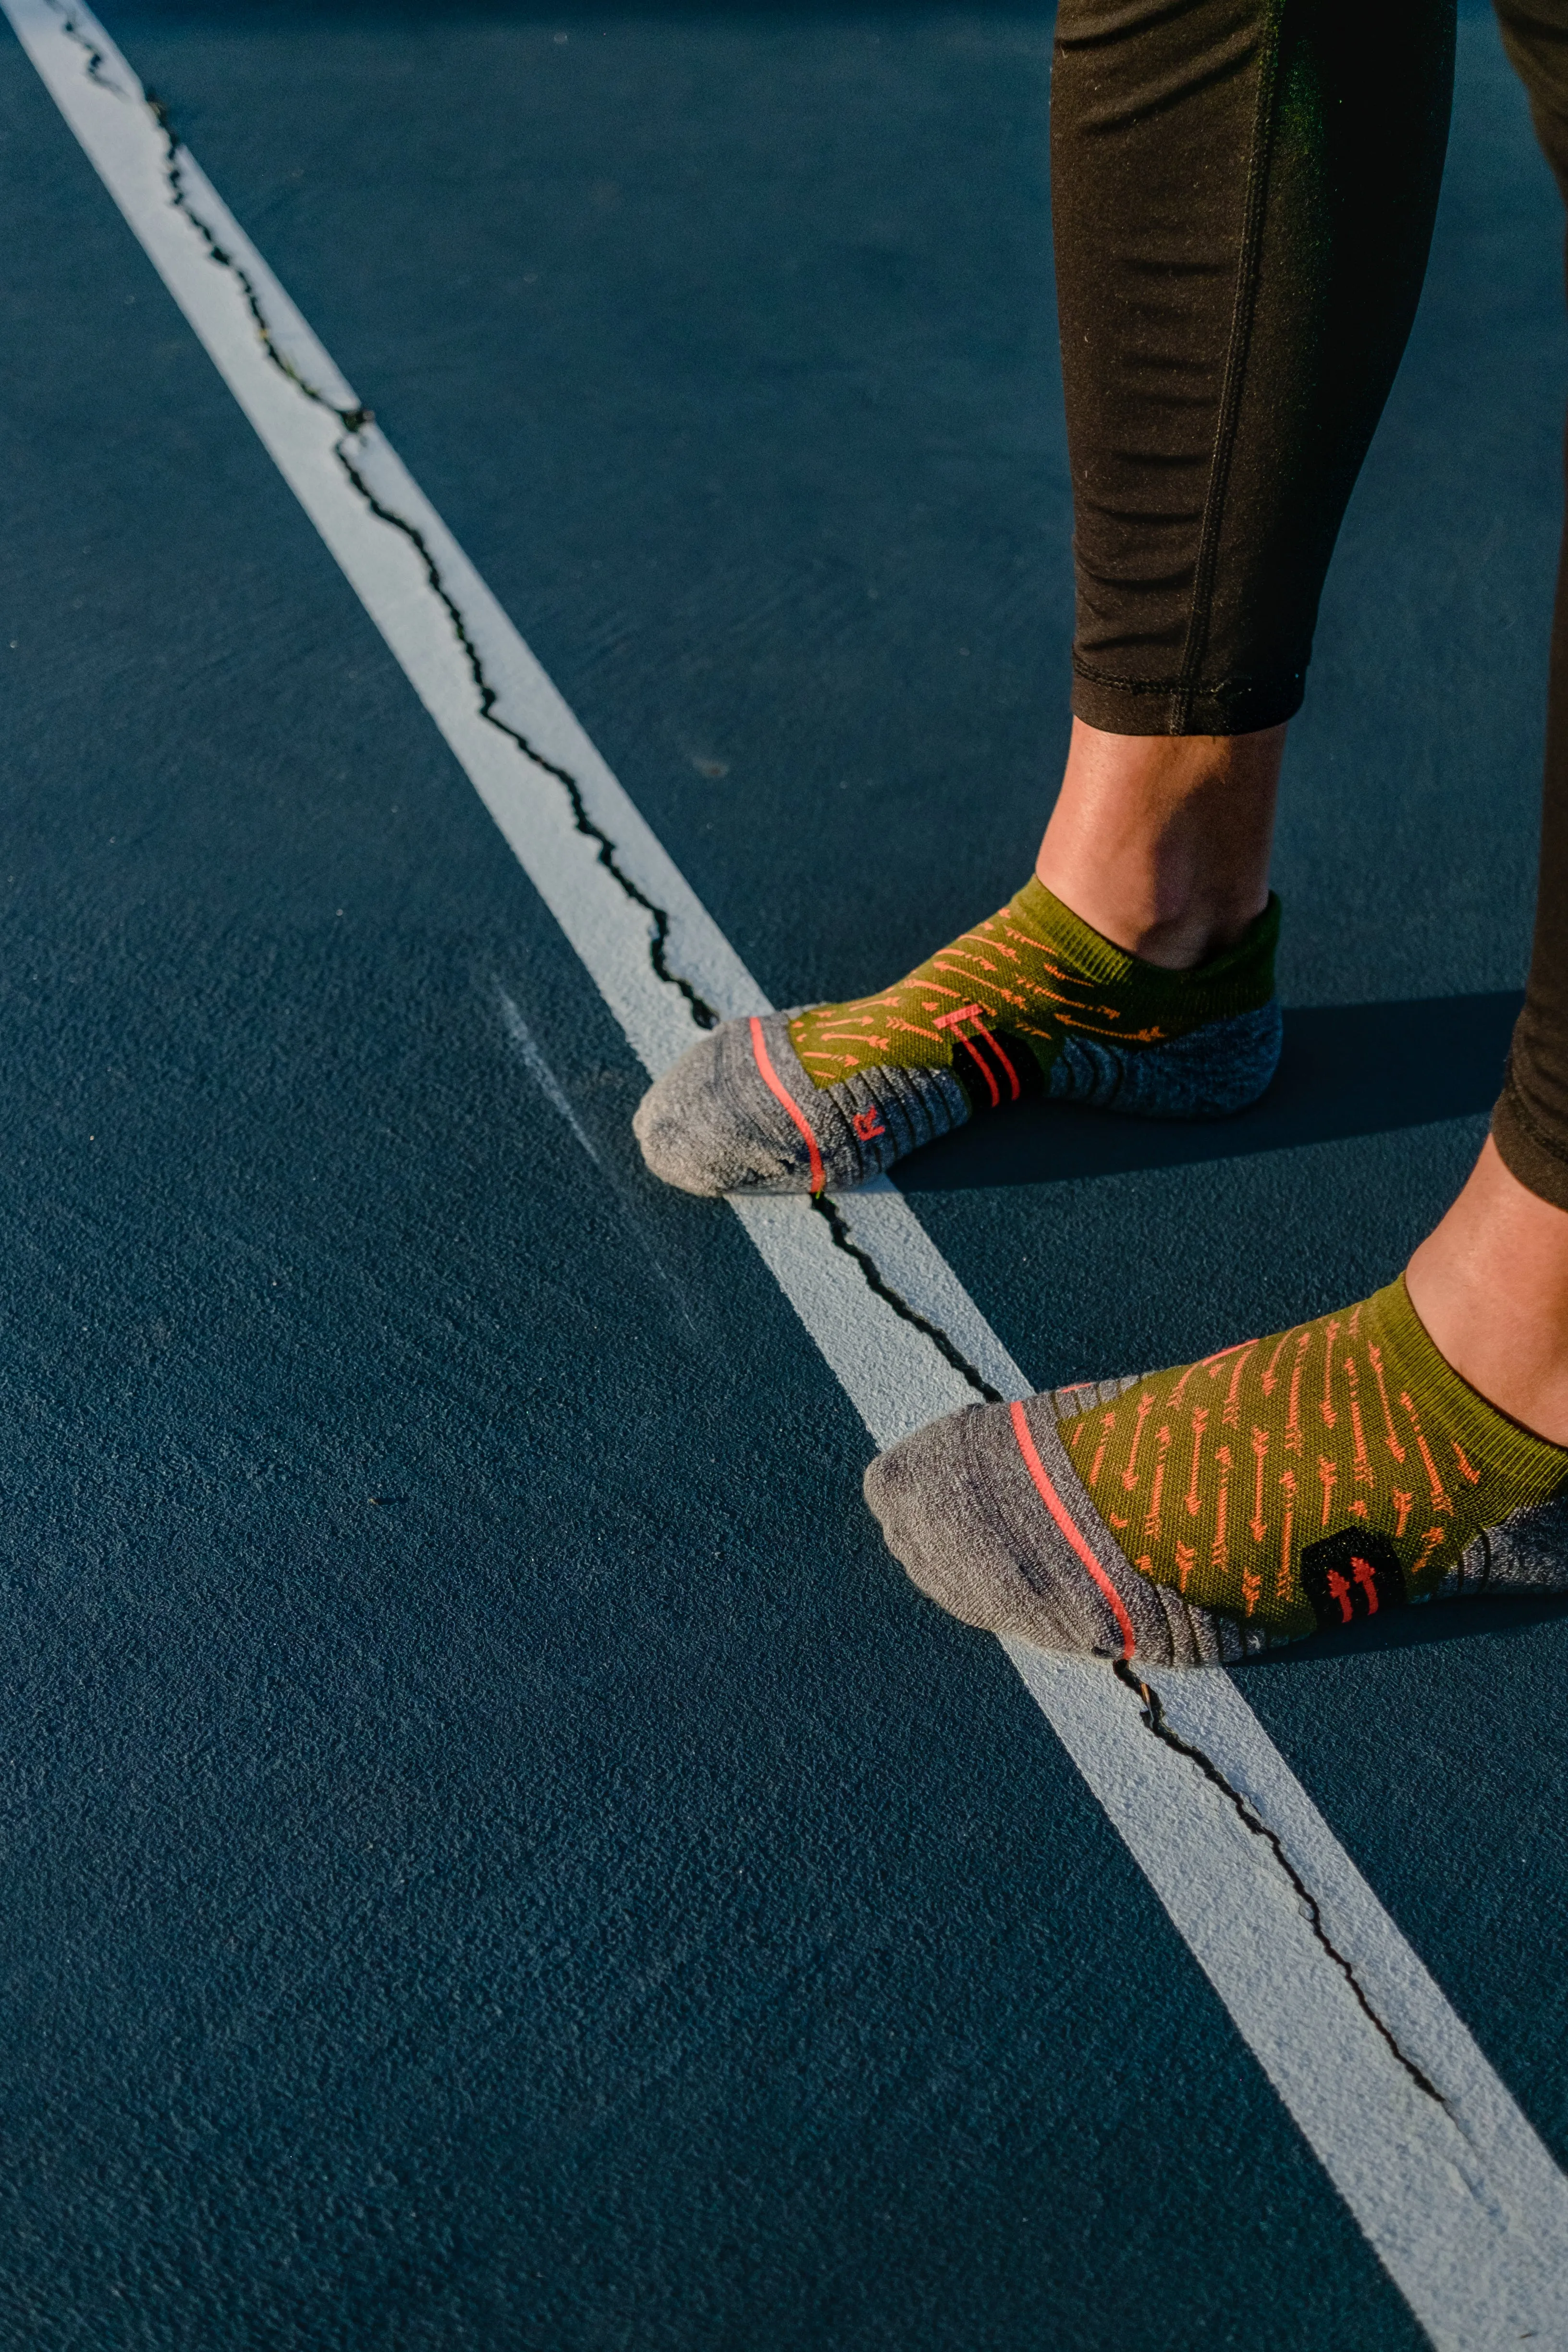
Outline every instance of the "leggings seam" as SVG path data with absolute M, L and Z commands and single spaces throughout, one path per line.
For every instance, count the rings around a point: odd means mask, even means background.
M 1226 495 L 1235 444 L 1260 274 L 1262 242 L 1272 143 L 1283 0 L 1265 0 L 1266 15 L 1241 240 L 1225 371 L 1194 581 L 1192 611 L 1169 732 L 1185 733 L 1205 645 Z

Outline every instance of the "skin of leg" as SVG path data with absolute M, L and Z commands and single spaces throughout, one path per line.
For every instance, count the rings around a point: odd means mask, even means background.
M 1268 902 L 1268 875 L 1285 725 L 1241 735 L 1137 736 L 1106 732 L 1075 718 L 1062 788 L 1042 841 L 1035 872 L 1043 885 L 1104 938 L 1149 962 L 1172 970 L 1191 969 L 1239 940 Z
M 1416 1249 L 1406 1271 L 1406 1286 L 1416 1314 L 1446 1360 L 1486 1399 L 1538 1436 L 1568 1446 L 1568 1213 L 1531 1192 L 1511 1174 L 1489 1137 L 1464 1189 L 1434 1232 Z

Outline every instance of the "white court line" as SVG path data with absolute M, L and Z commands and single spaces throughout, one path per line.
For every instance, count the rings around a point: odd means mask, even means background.
M 1423 2093 L 1359 2003 L 1268 1849 L 1191 1765 L 1151 1737 L 1132 1699 L 1105 1670 L 1007 1643 L 1009 1654 L 1418 2320 L 1443 2352 L 1531 2341 L 1568 2350 L 1568 2183 L 1446 1999 L 1322 1820 L 1229 1678 L 1219 1673 L 1164 1676 L 1160 1686 L 1172 1724 L 1206 1751 L 1279 1832 L 1378 2017 L 1442 2095 Z M 572 820 L 564 788 L 480 715 L 472 667 L 414 543 L 372 512 L 345 469 L 344 457 L 375 499 L 421 534 L 508 722 L 576 782 L 594 823 L 614 840 L 622 871 L 669 916 L 668 961 L 724 1015 L 765 1010 L 765 999 L 642 820 L 482 582 L 374 426 L 345 426 L 355 396 L 185 151 L 178 151 L 186 209 L 173 202 L 163 137 L 130 68 L 90 14 L 62 0 L 0 0 L 19 38 L 110 192 L 649 1070 L 663 1068 L 694 1035 L 687 1003 L 649 963 L 650 925 Z M 804 1201 L 736 1201 L 735 1211 L 879 1445 L 973 1398 L 973 1390 L 921 1334 L 880 1302 Z M 855 1237 L 906 1300 L 942 1328 L 1000 1391 L 1019 1398 L 1029 1386 L 896 1190 L 885 1183 L 842 1204 Z M 296 382 L 269 360 L 232 268 L 216 266 L 195 214 L 245 273 Z

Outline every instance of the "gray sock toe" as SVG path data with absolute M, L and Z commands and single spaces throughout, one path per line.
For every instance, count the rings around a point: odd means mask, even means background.
M 794 1192 L 811 1189 L 812 1172 L 808 1140 L 764 1081 L 749 1021 L 729 1021 L 694 1045 L 651 1086 L 634 1116 L 633 1128 L 647 1166 L 660 1180 L 692 1193 L 712 1196 L 741 1191 Z M 787 1047 L 787 1015 L 773 1014 L 763 1020 L 764 1049 L 776 1074 L 781 1044 Z
M 749 1192 L 795 1193 L 855 1188 L 906 1153 L 968 1118 L 968 1098 L 947 1069 L 872 1069 L 826 1089 L 817 1089 L 796 1055 L 788 1033 L 793 1011 L 761 1016 L 754 1032 L 750 1019 L 727 1022 L 689 1048 L 648 1090 L 634 1117 L 633 1129 L 650 1171 L 671 1185 L 701 1195 Z
M 1063 1606 L 1053 1577 L 1032 1574 L 1012 1536 L 1005 1502 L 994 1494 L 987 1463 L 996 1433 L 994 1423 L 1009 1432 L 1005 1409 L 975 1405 L 917 1431 L 873 1460 L 865 1475 L 864 1495 L 889 1548 L 918 1588 L 962 1622 L 996 1633 L 1016 1633 L 1049 1648 L 1079 1647 L 1071 1606 Z M 1108 1637 L 1115 1629 L 1108 1610 L 1095 1630 Z
M 963 1622 L 1050 1650 L 1109 1657 L 1131 1654 L 1151 1666 L 1219 1664 L 1261 1645 L 1228 1621 L 1188 1606 L 1176 1592 L 1150 1582 L 1131 1567 L 1096 1512 L 1057 1433 L 1057 1400 L 1039 1395 L 1025 1407 L 1026 1431 L 1043 1475 L 1074 1533 L 1070 1537 L 1043 1496 L 1024 1452 L 1010 1406 L 973 1406 L 918 1431 L 873 1461 L 865 1476 L 865 1496 L 893 1553 L 920 1589 Z

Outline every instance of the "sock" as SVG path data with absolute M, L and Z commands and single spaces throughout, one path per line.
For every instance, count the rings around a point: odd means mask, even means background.
M 1415 1314 L 1402 1278 L 1357 1305 L 1169 1371 L 1057 1391 L 1020 1405 L 972 1409 L 916 1433 L 870 1465 L 866 1492 L 891 1548 L 918 1584 L 963 1619 L 1056 1648 L 1144 1657 L 1151 1664 L 1218 1662 L 1435 1597 L 1480 1590 L 1568 1589 L 1568 1452 L 1531 1434 L 1489 1405 L 1445 1362 Z
M 1033 877 L 1004 909 L 939 952 L 895 987 L 860 1001 L 727 1024 L 689 1049 L 645 1097 L 633 1123 L 650 1169 L 692 1192 L 817 1191 L 855 1185 L 973 1117 L 1039 1095 L 1150 1117 L 1209 1118 L 1237 1110 L 1263 1092 L 1278 1062 L 1281 1022 L 1272 986 L 1279 908 L 1274 898 L 1240 942 L 1193 971 L 1173 972 L 1144 962 L 1102 939 Z
M 1274 898 L 1238 944 L 1194 971 L 1173 971 L 1143 961 L 1101 938 L 1033 877 L 1004 909 L 938 952 L 896 986 L 868 998 L 811 1009 L 790 1022 L 790 1042 L 816 1089 L 827 1090 L 859 1072 L 885 1067 L 952 1070 L 975 1110 L 1045 1091 L 1043 1081 L 1071 1047 L 1090 1089 L 1095 1056 L 1133 1058 L 1214 1023 L 1260 1012 L 1271 1000 L 1279 909 Z

